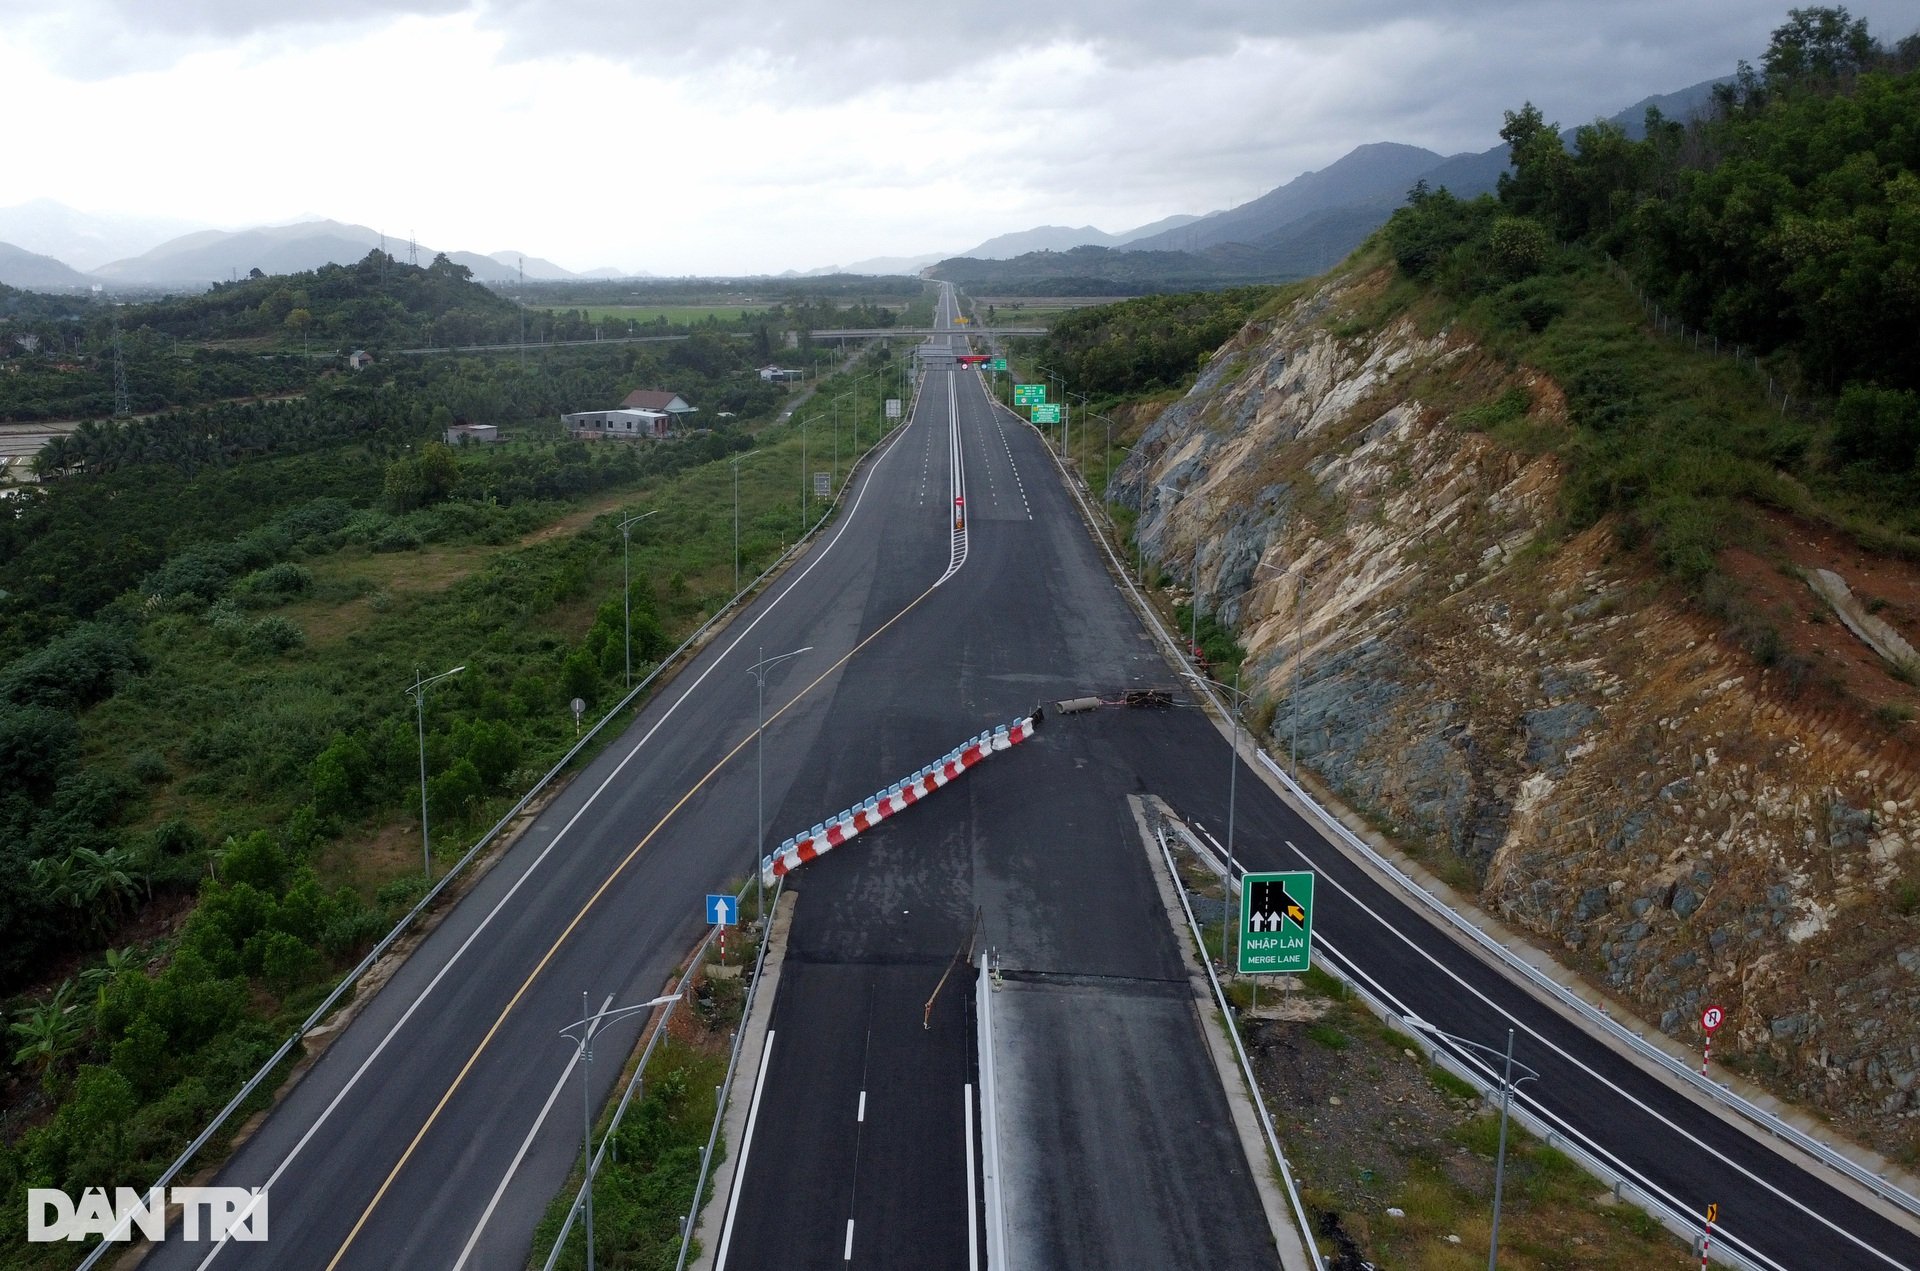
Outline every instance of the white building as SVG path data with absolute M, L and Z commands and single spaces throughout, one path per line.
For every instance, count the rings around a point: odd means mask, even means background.
M 672 416 L 662 410 L 634 409 L 615 409 L 564 414 L 560 418 L 570 437 L 584 439 L 600 439 L 611 438 L 625 440 L 660 439 L 671 435 Z

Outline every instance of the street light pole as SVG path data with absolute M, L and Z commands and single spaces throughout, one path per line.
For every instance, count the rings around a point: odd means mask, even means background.
M 740 564 L 739 519 L 740 508 L 739 493 L 739 463 L 745 458 L 759 453 L 757 449 L 734 456 L 732 461 L 733 471 L 734 514 L 733 521 L 734 538 L 733 545 L 734 580 L 734 596 L 738 596 L 740 589 Z
M 755 678 L 757 690 L 756 762 L 757 771 L 756 834 L 751 864 L 756 890 L 756 915 L 764 918 L 764 887 L 760 867 L 760 854 L 765 842 L 764 793 L 764 692 L 767 674 L 774 665 L 810 651 L 813 646 L 807 646 L 769 658 L 765 657 L 763 645 L 757 651 L 761 659 L 747 671 Z
M 1501 1109 L 1489 1252 L 1488 1271 L 1497 1271 L 1497 1256 L 1504 1173 L 1504 1160 L 1509 1112 L 1512 1094 L 1519 1084 L 1540 1078 L 1538 1071 L 1523 1063 L 1517 1065 L 1526 1071 L 1517 1081 L 1512 1075 L 1516 1064 L 1513 1058 L 1515 1030 L 1509 1027 L 1504 1052 L 1446 1032 L 1417 1017 L 1407 1016 L 1407 1022 L 1414 1027 L 1444 1039 L 1457 1046 L 1465 1047 L 1502 1060 L 1501 1081 Z
M 427 878 L 431 879 L 431 865 L 426 774 L 424 752 L 424 688 L 438 681 L 459 673 L 466 668 L 462 665 L 432 677 L 422 678 L 420 670 L 416 667 L 416 683 L 407 691 L 414 696 L 416 704 L 417 732 L 419 747 L 419 771 L 421 798 L 421 811 L 423 846 L 423 870 Z
M 592 1039 L 597 1026 L 674 1001 L 680 994 L 672 994 L 641 1003 L 590 1014 L 560 1030 L 560 1035 L 575 1041 L 582 1074 L 583 1140 L 583 1173 L 586 1267 L 591 1271 L 595 1265 L 595 1249 L 593 1207 L 592 1129 L 589 1076 L 592 1059 Z M 583 1011 L 588 1005 L 588 993 L 582 990 Z M 575 1029 L 581 1030 L 578 1039 L 571 1036 Z
M 629 561 L 630 529 L 633 524 L 657 513 L 658 509 L 626 518 L 619 525 L 623 540 L 623 594 L 625 687 L 631 689 L 631 630 Z
M 1511 1026 L 1507 1031 L 1507 1037 L 1502 1078 L 1502 1096 L 1496 1168 L 1496 1175 L 1490 1238 L 1489 1271 L 1497 1271 L 1497 1254 L 1504 1174 L 1504 1160 L 1512 1087 L 1513 1050 L 1515 1031 Z

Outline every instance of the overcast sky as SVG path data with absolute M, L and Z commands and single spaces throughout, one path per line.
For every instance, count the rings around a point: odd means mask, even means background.
M 1529 100 L 1568 126 L 1757 61 L 1788 5 L 1778 0 L 988 0 L 938 6 L 839 0 L 344 0 L 309 7 L 259 0 L 0 0 L 0 100 L 8 106 L 0 207 L 45 197 L 88 211 L 136 210 L 233 228 L 324 215 L 452 249 L 525 251 L 577 270 L 607 265 L 658 272 L 776 272 L 888 255 L 961 250 L 995 234 L 1042 224 L 1095 225 L 1109 231 L 1240 203 L 1369 141 L 1400 141 L 1450 153 L 1495 145 L 1502 111 Z M 1849 4 L 1883 38 L 1920 27 L 1915 0 Z

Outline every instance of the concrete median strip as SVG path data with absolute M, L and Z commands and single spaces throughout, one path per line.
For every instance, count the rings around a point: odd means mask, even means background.
M 930 765 L 847 810 L 787 840 L 761 863 L 762 878 L 769 886 L 800 865 L 837 847 L 932 793 L 994 753 L 1006 750 L 1032 736 L 1042 718 L 1038 709 L 1033 714 L 979 734 Z

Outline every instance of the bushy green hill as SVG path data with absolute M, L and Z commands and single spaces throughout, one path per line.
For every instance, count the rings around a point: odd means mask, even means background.
M 353 266 L 330 265 L 294 275 L 255 275 L 236 282 L 215 284 L 209 292 L 129 308 L 123 316 L 123 326 L 148 329 L 183 341 L 291 335 L 330 346 L 448 345 L 500 341 L 519 337 L 519 308 L 511 301 L 472 281 L 471 271 L 440 256 L 425 268 L 404 265 L 377 249 Z

